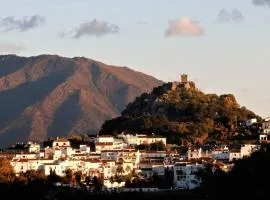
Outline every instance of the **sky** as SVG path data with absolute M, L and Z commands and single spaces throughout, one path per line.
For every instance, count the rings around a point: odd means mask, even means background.
M 135 70 L 146 73 L 166 82 L 178 80 L 181 73 L 187 73 L 190 80 L 194 81 L 201 90 L 207 93 L 233 93 L 240 104 L 252 110 L 263 117 L 270 116 L 270 86 L 269 82 L 270 70 L 270 3 L 264 0 L 114 0 L 0 0 L 0 54 L 6 54 L 10 53 L 22 56 L 33 56 L 41 54 L 55 54 L 68 57 L 83 56 L 109 64 L 120 66 L 127 66 Z

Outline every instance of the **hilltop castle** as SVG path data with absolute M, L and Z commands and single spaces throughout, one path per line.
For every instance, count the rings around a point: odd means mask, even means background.
M 194 82 L 190 81 L 188 81 L 188 75 L 186 74 L 181 74 L 180 81 L 176 81 L 172 83 L 172 88 L 170 89 L 174 90 L 179 87 L 181 88 L 192 89 L 196 89 L 196 86 Z

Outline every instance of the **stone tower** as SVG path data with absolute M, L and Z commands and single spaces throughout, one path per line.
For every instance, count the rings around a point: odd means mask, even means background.
M 186 74 L 182 74 L 181 77 L 181 83 L 188 83 L 188 75 Z

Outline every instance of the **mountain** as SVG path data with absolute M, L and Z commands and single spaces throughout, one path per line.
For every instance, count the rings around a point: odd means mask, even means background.
M 106 121 L 103 125 L 100 134 L 110 134 L 108 133 L 118 134 L 122 132 L 131 133 L 139 133 L 150 134 L 155 133 L 167 137 L 168 142 L 182 145 L 184 141 L 187 144 L 193 144 L 226 140 L 230 140 L 231 138 L 235 137 L 240 129 L 237 125 L 238 122 L 252 118 L 257 118 L 259 121 L 261 118 L 249 110 L 239 105 L 232 94 L 219 95 L 213 94 L 205 94 L 197 88 L 194 82 L 187 81 L 187 75 L 183 75 L 181 82 L 166 83 L 153 89 L 152 93 L 145 93 L 138 97 L 123 110 L 122 115 L 114 119 Z M 249 132 L 247 134 L 253 134 Z
M 61 136 L 73 133 L 84 134 L 86 133 L 95 134 L 105 120 L 118 116 L 128 103 L 132 101 L 138 96 L 145 92 L 150 92 L 152 88 L 162 84 L 162 81 L 158 80 L 153 77 L 132 70 L 126 67 L 119 67 L 107 65 L 87 58 L 81 57 L 67 58 L 54 55 L 42 55 L 34 57 L 21 57 L 14 55 L 4 55 L 0 57 L 0 145 L 27 140 L 41 141 L 50 137 Z

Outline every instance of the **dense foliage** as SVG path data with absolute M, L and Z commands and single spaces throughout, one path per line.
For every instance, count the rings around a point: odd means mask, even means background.
M 242 199 L 269 199 L 270 194 L 268 181 L 270 178 L 270 144 L 261 148 L 261 150 L 254 153 L 250 157 L 237 161 L 232 169 L 228 174 L 218 169 L 213 170 L 212 166 L 208 166 L 202 173 L 203 183 L 201 189 L 203 192 L 213 199 L 229 199 L 233 197 L 235 198 L 239 197 Z
M 180 84 L 176 88 L 172 89 L 172 83 L 168 83 L 161 86 L 154 88 L 152 92 L 149 94 L 144 93 L 133 102 L 129 104 L 123 112 L 121 116 L 111 120 L 106 121 L 103 125 L 100 134 L 117 134 L 121 132 L 138 133 L 146 133 L 150 134 L 154 132 L 161 135 L 166 136 L 169 142 L 178 144 L 181 142 L 185 142 L 200 143 L 211 140 L 225 140 L 233 136 L 233 133 L 236 132 L 237 121 L 242 121 L 251 118 L 261 118 L 244 107 L 240 107 L 232 94 L 219 95 L 213 94 L 205 94 L 194 87 L 187 89 Z

